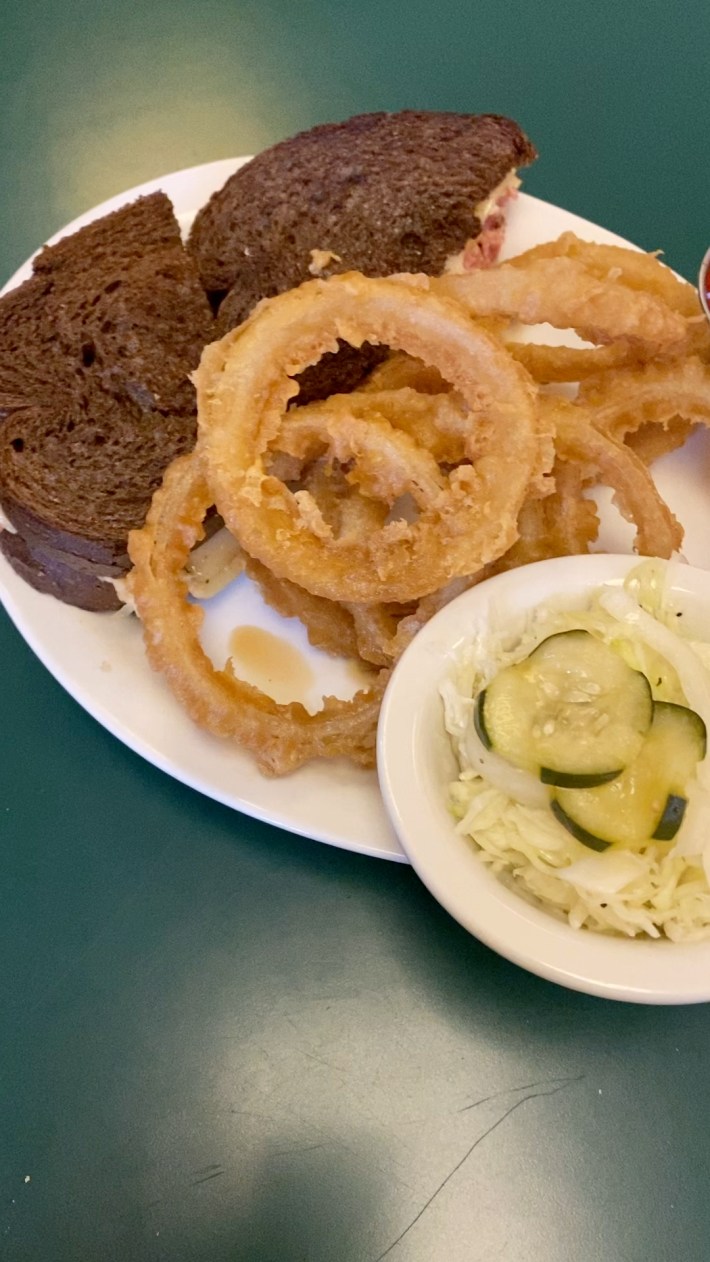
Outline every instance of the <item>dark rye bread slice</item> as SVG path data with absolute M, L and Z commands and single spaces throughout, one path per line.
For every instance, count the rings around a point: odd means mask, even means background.
M 66 603 L 96 612 L 113 611 L 121 606 L 114 585 L 105 581 L 106 570 L 67 553 L 35 543 L 32 547 L 21 533 L 2 532 L 2 550 L 17 573 L 33 587 Z M 114 567 L 118 578 L 123 572 L 119 567 Z
M 327 264 L 326 274 L 352 269 L 374 276 L 409 270 L 438 274 L 449 257 L 480 234 L 482 225 L 474 210 L 512 170 L 534 161 L 537 151 L 515 122 L 502 116 L 406 111 L 360 115 L 341 123 L 321 125 L 267 149 L 237 171 L 197 214 L 187 244 L 197 261 L 203 284 L 215 303 L 221 298 L 219 326 L 221 333 L 240 322 L 260 298 L 277 294 L 308 279 L 315 249 L 338 255 Z
M 127 534 L 142 523 L 152 494 L 173 456 L 193 447 L 196 431 L 195 395 L 188 377 L 214 332 L 213 318 L 192 260 L 184 249 L 170 199 L 158 192 L 130 204 L 44 250 L 35 258 L 33 277 L 0 300 L 0 505 L 17 533 L 0 532 L 0 548 L 17 571 L 37 588 L 86 609 L 118 608 L 120 602 L 109 579 L 128 571 Z

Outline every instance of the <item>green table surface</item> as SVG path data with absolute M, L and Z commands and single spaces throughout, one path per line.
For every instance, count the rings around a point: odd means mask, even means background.
M 0 612 L 2 746 L 0 780 L 0 1258 L 13 1262 L 440 1262 L 705 1262 L 710 1256 L 709 1007 L 632 1007 L 565 991 L 508 964 L 473 939 L 439 908 L 408 867 L 369 859 L 291 836 L 215 804 L 168 778 L 123 747 L 62 691 Z M 654 249 L 662 246 L 671 265 L 692 277 L 710 238 L 707 77 L 710 19 L 708 0 L 569 3 L 444 0 L 283 1 L 6 0 L 0 8 L 0 275 L 4 280 L 48 235 L 92 204 L 169 170 L 255 150 L 309 125 L 366 110 L 414 107 L 508 113 L 521 122 L 541 150 L 525 188 Z

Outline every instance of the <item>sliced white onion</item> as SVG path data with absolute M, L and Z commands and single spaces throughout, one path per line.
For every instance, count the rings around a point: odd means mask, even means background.
M 641 608 L 629 593 L 621 589 L 611 589 L 600 592 L 599 604 L 613 617 L 624 624 L 632 626 L 649 646 L 657 650 L 675 669 L 690 707 L 700 714 L 710 731 L 710 676 L 692 646 Z
M 463 744 L 467 760 L 471 769 L 514 801 L 529 807 L 546 809 L 549 805 L 550 795 L 548 788 L 531 773 L 514 766 L 499 755 L 485 747 L 480 739 L 471 716 L 463 735 Z
M 640 856 L 629 851 L 617 850 L 610 850 L 603 853 L 592 853 L 557 871 L 555 875 L 588 894 L 594 896 L 611 896 L 616 894 L 638 877 L 647 874 L 647 861 Z
M 244 554 L 239 544 L 226 527 L 222 527 L 192 550 L 185 567 L 188 580 L 188 589 L 191 595 L 197 599 L 204 599 L 217 594 L 242 572 L 244 565 Z

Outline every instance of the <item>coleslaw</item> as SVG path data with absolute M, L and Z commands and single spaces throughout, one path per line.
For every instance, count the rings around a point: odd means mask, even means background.
M 524 898 L 577 928 L 614 935 L 641 936 L 687 942 L 710 939 L 710 756 L 704 757 L 687 789 L 687 807 L 681 828 L 672 843 L 651 841 L 638 852 L 613 846 L 599 854 L 588 849 L 563 828 L 549 808 L 549 792 L 532 773 L 520 770 L 483 746 L 472 721 L 476 696 L 501 669 L 524 659 L 547 635 L 582 628 L 611 644 L 652 683 L 654 698 L 687 706 L 698 712 L 710 732 L 710 643 L 698 637 L 698 627 L 686 622 L 669 593 L 672 564 L 647 560 L 631 570 L 622 586 L 601 586 L 582 609 L 566 609 L 563 602 L 548 602 L 534 610 L 511 644 L 504 630 L 477 635 L 457 658 L 454 669 L 441 688 L 445 720 L 461 773 L 448 787 L 448 801 L 459 833 L 498 877 Z

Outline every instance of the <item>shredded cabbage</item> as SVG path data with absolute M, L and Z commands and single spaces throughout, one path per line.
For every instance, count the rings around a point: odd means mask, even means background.
M 530 901 L 576 927 L 614 935 L 661 937 L 684 943 L 710 938 L 710 758 L 703 759 L 688 790 L 685 817 L 674 844 L 650 841 L 640 853 L 613 846 L 601 853 L 592 852 L 573 838 L 548 809 L 549 791 L 529 773 L 520 771 L 483 747 L 473 728 L 474 698 L 499 670 L 526 657 L 541 640 L 558 631 L 585 628 L 616 647 L 630 663 L 647 674 L 656 698 L 691 706 L 703 719 L 710 734 L 710 644 L 683 639 L 675 608 L 667 601 L 669 569 L 658 561 L 647 561 L 632 569 L 622 587 L 601 587 L 584 609 L 569 610 L 550 603 L 535 610 L 512 646 L 494 633 L 467 646 L 441 690 L 445 724 L 459 762 L 460 774 L 447 793 L 458 831 L 498 877 Z

